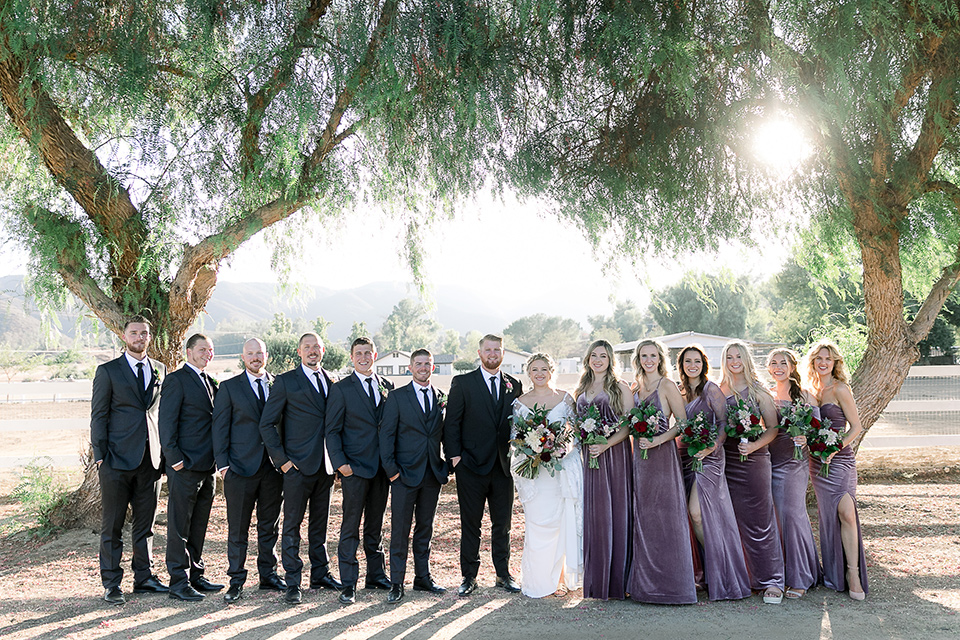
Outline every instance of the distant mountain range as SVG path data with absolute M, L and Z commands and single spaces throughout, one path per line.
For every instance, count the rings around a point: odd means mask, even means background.
M 290 317 L 301 317 L 312 320 L 321 315 L 331 323 L 327 334 L 334 340 L 344 340 L 349 334 L 354 321 L 363 321 L 371 331 L 377 331 L 398 301 L 406 297 L 417 298 L 416 292 L 401 282 L 378 282 L 347 290 L 336 290 L 320 286 L 300 286 L 300 296 L 281 291 L 273 283 L 251 283 L 221 282 L 217 287 L 199 323 L 204 329 L 215 330 L 221 323 L 259 321 L 271 318 L 279 311 Z M 445 329 L 454 329 L 463 334 L 470 331 L 497 332 L 522 316 L 540 313 L 574 318 L 586 329 L 586 313 L 609 313 L 610 309 L 585 309 L 575 296 L 569 295 L 562 283 L 557 283 L 557 289 L 545 289 L 521 296 L 509 294 L 508 290 L 491 288 L 491 296 L 485 297 L 461 287 L 440 285 L 430 291 L 437 319 Z M 42 331 L 39 311 L 33 301 L 24 301 L 23 276 L 0 276 L 0 342 L 15 346 L 34 347 Z M 60 345 L 69 346 L 73 341 L 79 319 L 90 313 L 81 307 L 58 314 L 59 326 L 51 330 L 58 335 Z M 89 329 L 89 322 L 81 319 L 81 325 Z

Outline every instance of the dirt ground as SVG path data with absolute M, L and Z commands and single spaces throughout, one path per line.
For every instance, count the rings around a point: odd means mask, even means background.
M 218 593 L 197 604 L 177 602 L 158 595 L 130 595 L 131 576 L 123 580 L 129 603 L 119 608 L 102 603 L 97 564 L 97 534 L 89 530 L 70 531 L 48 538 L 35 538 L 19 504 L 10 495 L 17 478 L 12 471 L 0 472 L 0 638 L 197 638 L 214 639 L 238 637 L 253 640 L 291 638 L 585 638 L 745 638 L 960 638 L 960 448 L 860 452 L 858 498 L 867 556 L 870 592 L 864 603 L 820 587 L 799 600 L 777 606 L 764 605 L 758 596 L 735 602 L 708 602 L 702 594 L 698 605 L 673 607 L 585 600 L 577 593 L 535 600 L 494 589 L 488 538 L 484 542 L 479 592 L 467 599 L 457 599 L 454 589 L 459 582 L 457 552 L 459 539 L 455 492 L 451 485 L 443 491 L 433 549 L 433 576 L 452 591 L 441 597 L 410 591 L 401 606 L 387 606 L 382 591 L 361 591 L 356 605 L 341 607 L 332 591 L 307 591 L 304 604 L 294 608 L 281 603 L 276 594 L 249 589 L 239 604 L 227 607 Z M 225 514 L 222 495 L 216 497 L 204 555 L 211 580 L 226 581 Z M 512 569 L 519 576 L 524 520 L 518 502 L 514 523 Z M 165 503 L 162 499 L 155 542 L 158 575 L 166 579 L 162 561 L 165 544 Z M 335 558 L 340 492 L 335 491 L 328 550 Z M 65 482 L 76 483 L 79 471 L 58 471 Z

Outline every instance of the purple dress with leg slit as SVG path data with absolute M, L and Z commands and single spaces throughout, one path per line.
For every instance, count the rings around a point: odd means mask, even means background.
M 625 598 L 627 573 L 630 560 L 630 541 L 632 482 L 632 449 L 629 437 L 603 452 L 599 457 L 599 469 L 588 469 L 588 447 L 583 447 L 584 465 L 584 499 L 583 503 L 584 523 L 583 530 L 584 562 L 583 597 L 605 600 Z M 595 405 L 605 420 L 618 421 L 620 417 L 611 409 L 609 396 L 605 392 L 601 392 L 589 402 L 583 394 L 577 400 L 577 413 L 582 416 L 590 405 Z
M 854 502 L 859 552 L 858 566 L 863 593 L 868 593 L 865 555 L 859 517 L 856 508 L 857 474 L 854 453 L 848 445 L 835 454 L 829 465 L 829 475 L 825 478 L 819 475 L 822 466 L 820 460 L 814 457 L 810 457 L 810 472 L 818 507 L 821 554 L 823 565 L 823 580 L 825 585 L 837 591 L 846 591 L 848 587 L 846 579 L 846 562 L 841 537 L 841 527 L 838 512 L 839 503 L 845 495 L 850 495 Z M 820 408 L 821 416 L 831 421 L 833 428 L 845 432 L 846 418 L 840 406 L 832 403 L 825 403 Z
M 691 604 L 697 601 L 689 523 L 683 481 L 680 469 L 675 440 L 671 440 L 648 450 L 648 459 L 641 458 L 643 450 L 635 446 L 633 461 L 633 509 L 632 558 L 627 586 L 627 591 L 632 599 L 641 602 L 661 604 Z M 654 390 L 644 401 L 653 405 L 663 413 L 658 391 Z M 657 431 L 658 436 L 669 429 L 668 420 L 664 416 Z M 635 402 L 639 407 L 641 400 L 635 394 Z
M 704 531 L 703 552 L 704 575 L 710 600 L 739 599 L 749 597 L 751 593 L 749 579 L 735 517 L 725 476 L 725 454 L 722 446 L 725 436 L 723 428 L 726 423 L 726 404 L 724 395 L 715 383 L 708 380 L 701 395 L 685 406 L 688 419 L 703 411 L 707 424 L 712 424 L 716 430 L 719 446 L 703 459 L 703 472 L 696 472 L 691 469 L 692 458 L 687 453 L 686 446 L 679 442 L 684 483 L 687 497 L 696 484 Z

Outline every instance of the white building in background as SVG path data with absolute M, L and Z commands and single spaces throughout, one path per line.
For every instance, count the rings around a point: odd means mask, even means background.
M 374 365 L 374 371 L 379 375 L 394 376 L 405 375 L 409 374 L 410 353 L 401 351 L 389 351 L 379 356 Z
M 680 351 L 685 347 L 692 344 L 698 344 L 703 347 L 712 369 L 720 369 L 720 358 L 723 347 L 732 340 L 741 340 L 738 338 L 688 331 L 653 338 L 662 342 L 669 352 L 670 369 L 676 369 L 676 359 Z M 614 346 L 614 351 L 623 372 L 633 371 L 632 361 L 637 345 L 643 340 L 636 340 L 623 343 Z M 769 343 L 757 343 L 747 340 L 742 341 L 750 347 L 755 358 L 765 355 L 773 345 Z
M 501 367 L 501 371 L 511 375 L 516 376 L 524 374 L 527 360 L 532 354 L 525 352 L 516 351 L 509 349 L 504 349 L 503 360 Z
M 440 354 L 434 356 L 435 371 L 435 375 L 448 376 L 456 373 L 453 368 L 453 364 L 457 357 L 451 354 Z
M 582 360 L 578 358 L 562 358 L 557 361 L 557 370 L 559 374 L 579 374 L 582 366 Z

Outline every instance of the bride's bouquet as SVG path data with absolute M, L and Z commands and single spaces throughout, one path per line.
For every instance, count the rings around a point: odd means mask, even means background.
M 759 416 L 742 398 L 737 398 L 736 404 L 728 406 L 727 423 L 725 430 L 728 437 L 733 438 L 738 438 L 741 444 L 756 440 L 762 435 L 764 430 Z M 740 454 L 740 462 L 747 461 L 747 455 Z
M 707 424 L 704 412 L 698 412 L 695 416 L 680 423 L 680 438 L 687 448 L 687 452 L 692 458 L 691 469 L 696 472 L 703 472 L 703 461 L 696 457 L 697 453 L 713 447 L 716 441 L 716 434 L 713 428 Z
M 843 445 L 841 433 L 833 428 L 832 422 L 826 418 L 818 420 L 814 417 L 811 422 L 810 428 L 807 434 L 807 439 L 810 455 L 822 461 L 819 476 L 828 477 L 829 471 L 829 457 L 842 449 Z
M 632 409 L 621 419 L 621 425 L 627 426 L 631 435 L 648 439 L 652 443 L 664 418 L 662 413 L 653 403 L 643 400 L 639 406 Z M 648 459 L 648 449 L 641 449 L 641 459 Z
M 514 468 L 515 472 L 523 478 L 532 479 L 536 478 L 540 469 L 544 469 L 552 476 L 562 468 L 561 460 L 566 453 L 568 444 L 573 434 L 566 426 L 566 422 L 547 420 L 548 410 L 535 405 L 528 415 L 524 416 L 514 414 L 513 418 L 516 435 L 510 442 L 511 448 L 519 462 Z
M 794 402 L 781 408 L 781 420 L 780 424 L 786 431 L 789 436 L 793 438 L 800 436 L 806 436 L 811 429 L 814 421 L 820 424 L 814 416 L 814 408 L 810 405 L 799 399 Z M 795 444 L 793 459 L 798 460 L 803 460 L 802 448 L 799 444 Z
M 574 434 L 576 438 L 582 445 L 607 444 L 608 438 L 616 432 L 619 426 L 618 422 L 611 422 L 603 419 L 596 405 L 590 405 L 583 416 L 579 418 Z M 599 469 L 599 461 L 587 452 L 589 469 Z

